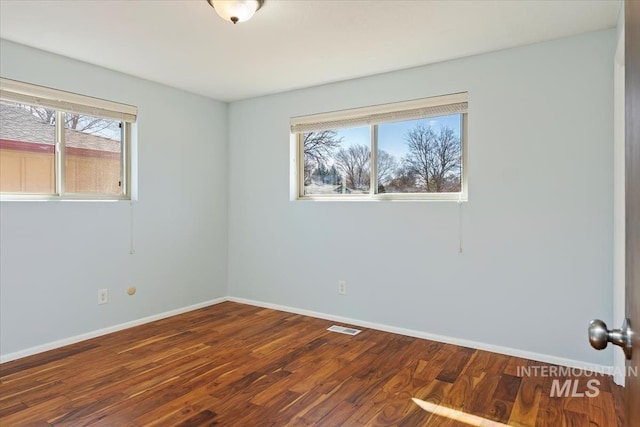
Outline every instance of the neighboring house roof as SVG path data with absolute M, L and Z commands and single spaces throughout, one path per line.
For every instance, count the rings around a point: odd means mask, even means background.
M 0 140 L 5 140 L 48 145 L 53 145 L 55 140 L 55 130 L 54 125 L 44 123 L 27 109 L 10 104 L 0 103 Z M 65 146 L 70 147 L 118 153 L 121 151 L 121 143 L 107 138 L 83 132 L 67 129 L 65 133 Z

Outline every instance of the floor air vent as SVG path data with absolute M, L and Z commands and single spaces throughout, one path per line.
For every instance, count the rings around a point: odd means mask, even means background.
M 335 325 L 334 325 L 326 329 L 329 331 L 336 332 L 353 336 L 358 334 L 362 331 L 361 330 L 353 329 Z

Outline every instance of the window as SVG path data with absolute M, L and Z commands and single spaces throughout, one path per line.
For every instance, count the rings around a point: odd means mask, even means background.
M 357 199 L 466 200 L 467 93 L 456 94 L 397 103 L 293 118 L 291 122 L 291 131 L 295 138 L 296 161 L 295 174 L 296 197 L 300 199 Z
M 0 191 L 3 199 L 70 199 L 97 200 L 130 199 L 130 147 L 131 125 L 136 119 L 137 109 L 131 106 L 0 78 Z

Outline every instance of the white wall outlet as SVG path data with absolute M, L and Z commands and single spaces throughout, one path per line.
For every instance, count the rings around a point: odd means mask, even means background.
M 108 289 L 100 289 L 98 292 L 98 304 L 104 304 L 108 303 Z
M 346 281 L 342 280 L 339 280 L 338 283 L 338 293 L 341 295 L 345 295 L 347 294 L 346 285 Z

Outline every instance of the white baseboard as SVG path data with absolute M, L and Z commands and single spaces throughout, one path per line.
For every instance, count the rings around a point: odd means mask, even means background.
M 169 311 L 64 339 L 48 343 L 5 355 L 0 355 L 0 364 L 79 342 L 136 326 L 228 301 L 251 305 L 343 323 L 376 330 L 440 342 L 538 361 L 592 372 L 614 374 L 614 381 L 619 384 L 620 372 L 612 366 L 600 365 L 533 352 L 468 340 L 434 334 L 410 329 L 402 328 L 340 316 L 282 305 L 235 297 L 223 297 Z
M 610 374 L 618 374 L 613 366 L 600 365 L 533 352 L 468 340 L 439 335 L 415 330 L 396 327 L 313 311 L 236 297 L 228 297 L 227 300 L 234 302 L 278 310 L 352 325 L 371 329 L 440 342 L 522 358 L 592 372 Z
M 618 354 L 617 350 L 614 354 L 614 370 L 613 377 L 614 383 L 620 386 L 625 387 L 626 376 L 625 375 L 626 369 L 625 358 L 623 353 Z
M 188 306 L 149 316 L 98 330 L 55 341 L 40 345 L 16 352 L 3 355 L 0 355 L 0 364 L 65 346 L 129 328 L 195 310 L 227 301 L 227 297 L 222 297 Z

